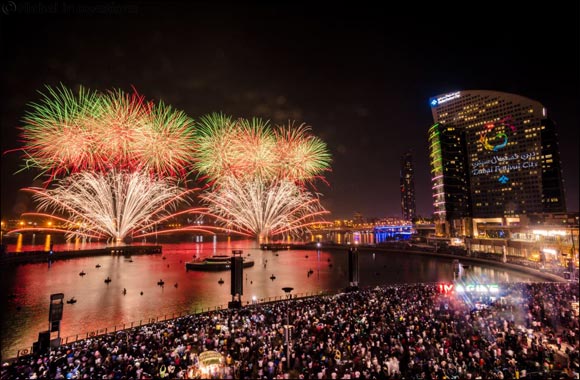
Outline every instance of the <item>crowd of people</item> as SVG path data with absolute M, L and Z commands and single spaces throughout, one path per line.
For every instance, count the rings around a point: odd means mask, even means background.
M 202 374 L 190 369 L 199 367 L 201 353 L 211 351 L 222 353 L 223 365 L 213 367 L 212 377 L 251 379 L 482 379 L 575 378 L 579 377 L 579 330 L 577 310 L 579 291 L 577 283 L 512 283 L 501 285 L 498 293 L 458 292 L 432 284 L 385 286 L 346 292 L 330 296 L 294 299 L 274 303 L 253 305 L 237 309 L 219 310 L 138 327 L 73 343 L 19 358 L 2 366 L 1 379 L 71 378 L 76 379 L 114 379 L 185 378 Z M 284 328 L 291 326 L 287 348 Z

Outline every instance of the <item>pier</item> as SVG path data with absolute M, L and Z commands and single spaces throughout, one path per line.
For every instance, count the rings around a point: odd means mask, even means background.
M 9 252 L 0 256 L 0 265 L 14 265 L 45 262 L 71 259 L 85 257 L 117 255 L 120 256 L 162 254 L 162 246 L 158 245 L 143 245 L 133 246 L 129 245 L 127 246 L 115 246 L 97 249 L 62 251 L 54 251 L 51 253 L 47 251 Z

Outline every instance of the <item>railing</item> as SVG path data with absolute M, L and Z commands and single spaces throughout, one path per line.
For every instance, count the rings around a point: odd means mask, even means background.
M 212 307 L 202 308 L 198 310 L 167 314 L 162 315 L 131 322 L 98 329 L 73 335 L 61 337 L 60 345 L 66 345 L 91 338 L 95 338 L 109 334 L 159 322 L 165 322 L 186 316 L 218 311 L 229 308 L 227 305 L 218 305 Z M 341 291 L 324 290 L 316 292 L 310 292 L 291 294 L 292 297 L 284 296 L 265 297 L 250 301 L 246 301 L 245 306 L 249 306 L 272 303 L 292 299 L 302 299 L 320 296 L 330 295 L 339 293 Z M 17 355 L 14 359 L 31 354 L 33 352 L 32 347 L 17 350 Z

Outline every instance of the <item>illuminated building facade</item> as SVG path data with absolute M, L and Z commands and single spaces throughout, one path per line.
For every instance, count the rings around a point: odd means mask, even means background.
M 429 145 L 430 165 L 432 181 L 433 202 L 435 209 L 436 224 L 438 228 L 438 234 L 450 235 L 452 231 L 463 231 L 462 225 L 465 219 L 471 215 L 469 191 L 469 177 L 467 171 L 465 136 L 464 131 L 453 126 L 436 123 L 429 130 Z
M 400 184 L 401 196 L 401 200 L 402 218 L 405 220 L 412 221 L 416 215 L 415 195 L 414 172 L 412 158 L 412 153 L 409 151 L 401 156 Z
M 460 218 L 467 216 L 475 218 L 511 218 L 531 213 L 556 212 L 566 212 L 565 199 L 557 135 L 555 125 L 547 116 L 546 110 L 539 102 L 517 95 L 499 92 L 474 90 L 456 92 L 437 96 L 429 99 L 435 124 L 429 129 L 430 160 L 435 211 L 440 221 L 447 224 L 447 234 L 458 234 L 453 225 Z

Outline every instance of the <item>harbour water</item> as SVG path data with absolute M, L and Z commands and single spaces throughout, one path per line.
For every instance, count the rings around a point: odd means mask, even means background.
M 220 305 L 224 308 L 231 299 L 229 272 L 208 272 L 186 271 L 184 262 L 220 254 L 230 254 L 233 249 L 243 249 L 243 255 L 255 261 L 254 267 L 244 269 L 243 303 L 252 302 L 252 298 L 266 300 L 284 296 L 283 287 L 292 287 L 295 294 L 341 289 L 348 285 L 347 251 L 301 250 L 262 251 L 255 241 L 220 242 L 163 244 L 163 253 L 155 255 L 113 256 L 92 257 L 38 264 L 19 265 L 0 269 L 0 285 L 3 289 L 0 310 L 2 359 L 14 357 L 20 349 L 30 349 L 39 332 L 48 329 L 50 294 L 64 293 L 66 301 L 72 297 L 78 301 L 74 304 L 65 304 L 60 336 L 65 338 L 105 329 L 120 328 L 159 317 L 166 317 L 181 313 L 191 313 Z M 376 252 L 360 253 L 360 286 L 372 286 L 389 283 L 448 282 L 453 281 L 453 266 L 451 260 L 440 259 L 402 253 Z M 532 275 L 480 265 L 471 265 L 467 274 L 478 281 L 494 283 L 537 280 Z M 56 244 L 54 249 L 73 249 Z M 104 280 L 108 277 L 112 280 L 107 284 Z M 161 279 L 165 286 L 157 285 Z M 221 277 L 223 284 L 218 283 Z

